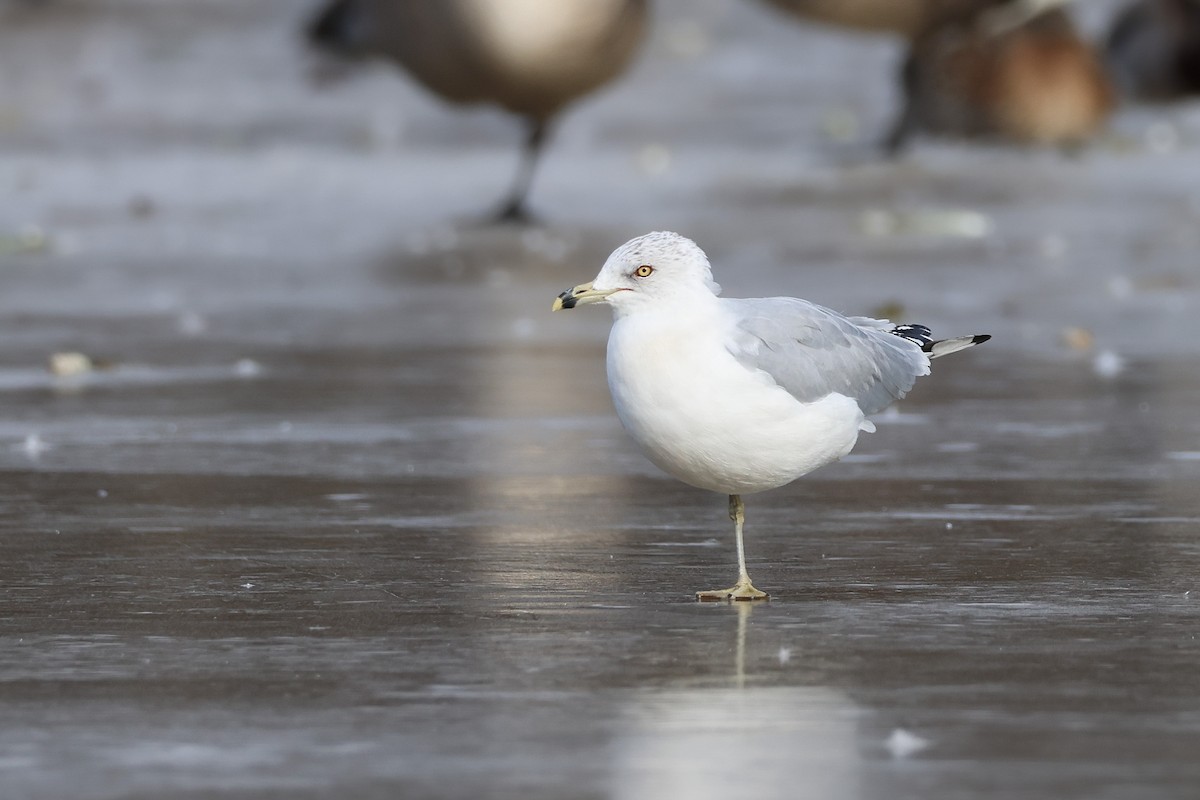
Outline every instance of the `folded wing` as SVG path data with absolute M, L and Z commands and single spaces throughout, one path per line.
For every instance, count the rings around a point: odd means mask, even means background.
M 801 402 L 813 402 L 835 392 L 855 399 L 864 414 L 874 414 L 907 394 L 919 376 L 929 374 L 929 357 L 917 344 L 888 332 L 894 327 L 890 322 L 863 317 L 846 317 L 824 307 L 800 299 L 779 297 L 756 299 L 723 299 L 737 324 L 728 350 L 748 369 L 762 371 Z

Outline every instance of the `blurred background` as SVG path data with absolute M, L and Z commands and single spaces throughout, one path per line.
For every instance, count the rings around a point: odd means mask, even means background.
M 880 149 L 905 105 L 899 72 L 908 48 L 905 35 L 825 25 L 755 2 L 658 2 L 648 12 L 647 28 L 632 35 L 632 65 L 558 114 L 528 201 L 537 225 L 488 226 L 516 173 L 525 123 L 483 99 L 469 106 L 445 103 L 387 57 L 351 63 L 305 41 L 321 7 L 308 3 L 30 1 L 3 5 L 2 151 L 7 189 L 0 216 L 5 262 L 4 310 L 44 318 L 67 310 L 154 323 L 174 313 L 178 328 L 261 324 L 275 335 L 301 336 L 315 318 L 264 321 L 282 304 L 317 312 L 354 308 L 352 330 L 377 312 L 391 314 L 415 286 L 489 283 L 496 292 L 480 315 L 517 315 L 480 326 L 485 337 L 591 338 L 607 321 L 565 323 L 541 313 L 545 290 L 592 276 L 611 247 L 647 229 L 676 228 L 705 246 L 730 294 L 785 293 L 809 297 L 850 313 L 896 304 L 932 323 L 1006 328 L 997 346 L 1064 354 L 1064 329 L 1080 329 L 1066 345 L 1092 341 L 1118 352 L 1192 348 L 1180 328 L 1197 295 L 1190 259 L 1197 237 L 1196 105 L 1183 100 L 1146 106 L 1114 92 L 1112 114 L 1098 112 L 1044 146 L 1022 147 L 980 130 L 998 91 L 975 81 L 976 105 L 944 114 L 967 137 L 915 131 L 896 158 Z M 1069 7 L 1083 42 L 1100 46 L 1120 3 L 1091 2 Z M 1082 87 L 1048 79 L 1026 82 L 1027 107 L 1068 108 Z M 954 106 L 959 63 L 929 72 L 918 93 Z
M 631 796 L 751 786 L 762 797 L 1080 796 L 1113 785 L 1149 798 L 1196 786 L 1200 715 L 1193 689 L 1200 382 L 1194 320 L 1200 300 L 1200 103 L 1195 100 L 1200 15 L 1194 2 L 611 0 L 575 4 L 261 0 L 0 0 L 0 575 L 4 588 L 0 783 L 6 797 L 208 796 L 208 792 L 463 796 Z M 727 296 L 797 295 L 845 312 L 929 324 L 936 334 L 992 333 L 986 346 L 946 361 L 843 462 L 749 505 L 746 542 L 755 575 L 778 599 L 755 610 L 697 607 L 689 597 L 731 563 L 724 500 L 671 482 L 641 458 L 613 416 L 604 376 L 605 311 L 549 314 L 556 293 L 593 277 L 610 251 L 633 235 L 675 229 L 702 245 Z M 738 715 L 742 743 L 711 760 L 702 749 Z M 812 770 L 824 776 L 808 796 L 794 794 Z

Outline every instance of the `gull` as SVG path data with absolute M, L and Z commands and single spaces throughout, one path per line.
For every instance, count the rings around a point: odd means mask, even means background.
M 744 495 L 780 487 L 851 452 L 861 431 L 875 431 L 868 417 L 906 395 L 918 377 L 928 374 L 931 360 L 990 340 L 985 334 L 935 341 L 925 325 L 899 325 L 865 317 L 848 317 L 805 300 L 786 297 L 743 299 L 720 298 L 708 259 L 696 243 L 674 232 L 653 232 L 630 240 L 611 254 L 594 280 L 563 291 L 553 303 L 553 311 L 597 303 L 610 305 L 614 318 L 607 345 L 607 379 L 618 418 L 652 463 L 687 484 L 728 495 L 737 546 L 738 582 L 730 588 L 696 593 L 699 600 L 760 600 L 769 596 L 753 586 L 746 567 L 743 538 Z
M 503 222 L 528 220 L 525 202 L 537 163 L 555 117 L 571 103 L 614 79 L 628 67 L 646 31 L 649 0 L 334 0 L 309 22 L 306 35 L 315 44 L 344 57 L 380 56 L 396 62 L 427 89 L 452 104 L 491 103 L 526 120 L 527 132 L 520 166 L 508 198 L 497 215 Z

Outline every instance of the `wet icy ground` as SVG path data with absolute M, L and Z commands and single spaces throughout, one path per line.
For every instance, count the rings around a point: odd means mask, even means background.
M 1200 354 L 1195 343 L 1200 232 L 1200 110 L 1124 111 L 1103 143 L 1077 156 L 926 143 L 898 164 L 879 161 L 868 146 L 892 110 L 889 43 L 803 29 L 744 2 L 669 3 L 632 78 L 566 118 L 533 197 L 547 224 L 525 232 L 472 222 L 506 186 L 516 133 L 502 116 L 445 110 L 384 68 L 326 90 L 309 83 L 310 62 L 293 38 L 305 4 L 127 0 L 65 1 L 0 9 L 0 471 L 0 792 L 5 798 L 238 797 L 677 797 L 740 792 L 752 797 L 1185 798 L 1200 784 L 1200 686 L 1196 574 L 1200 574 Z M 604 311 L 548 314 L 554 293 L 593 275 L 609 250 L 633 234 L 665 226 L 700 240 L 729 295 L 798 294 L 852 313 L 892 313 L 948 332 L 993 332 L 989 345 L 946 361 L 841 464 L 748 502 L 748 558 L 773 602 L 751 608 L 694 604 L 689 593 L 730 578 L 734 554 L 723 500 L 663 478 L 636 453 L 613 418 L 603 377 Z M 98 359 L 100 369 L 71 379 L 48 374 L 48 356 L 76 349 Z

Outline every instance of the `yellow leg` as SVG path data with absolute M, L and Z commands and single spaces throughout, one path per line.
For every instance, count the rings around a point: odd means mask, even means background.
M 767 599 L 770 595 L 755 588 L 752 584 L 747 571 L 745 562 L 743 536 L 744 514 L 744 504 L 739 495 L 729 495 L 729 515 L 735 526 L 739 573 L 738 581 L 736 585 L 727 589 L 713 590 L 697 592 L 697 599 L 701 601 L 709 601 L 730 600 L 747 601 Z

